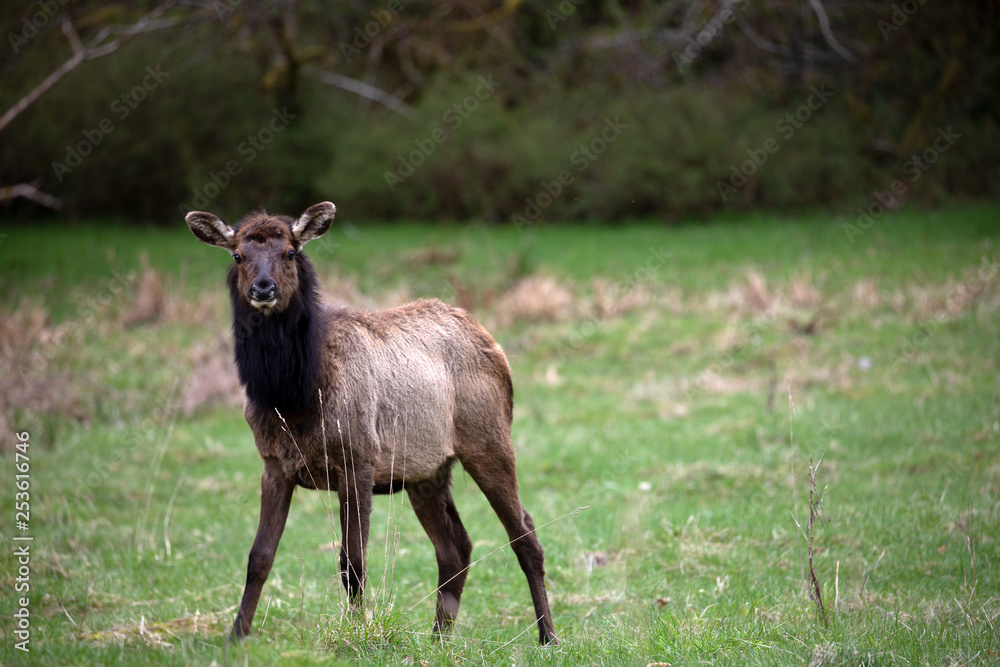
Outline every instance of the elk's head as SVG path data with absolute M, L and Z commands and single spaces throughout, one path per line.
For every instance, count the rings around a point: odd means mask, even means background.
M 297 256 L 305 243 L 322 235 L 328 230 L 335 216 L 335 206 L 328 201 L 310 207 L 296 220 L 281 216 L 270 216 L 264 212 L 251 214 L 232 227 L 211 213 L 193 211 L 187 214 L 186 221 L 190 229 L 201 242 L 228 250 L 233 256 L 237 291 L 249 304 L 262 313 L 281 312 L 287 307 L 298 289 L 299 280 Z

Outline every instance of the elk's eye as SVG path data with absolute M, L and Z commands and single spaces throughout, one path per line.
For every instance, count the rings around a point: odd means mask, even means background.
M 289 250 L 286 257 L 288 261 L 292 261 L 295 257 L 296 256 L 296 252 L 293 248 L 293 250 Z
M 236 264 L 241 264 L 242 262 L 242 258 L 240 254 L 238 253 L 233 253 L 233 258 Z

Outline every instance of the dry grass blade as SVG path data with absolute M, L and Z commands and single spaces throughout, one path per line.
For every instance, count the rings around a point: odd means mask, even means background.
M 292 434 L 291 430 L 285 419 L 278 409 L 275 406 L 274 410 L 283 424 L 282 430 L 288 435 L 300 457 L 302 464 L 309 476 L 314 488 L 319 488 L 319 487 L 303 453 L 297 442 Z M 325 502 L 323 504 L 325 510 L 330 511 Z
M 795 509 L 792 514 L 793 520 L 807 543 L 808 563 L 808 587 L 809 595 L 816 605 L 819 617 L 825 627 L 828 627 L 828 620 L 822 597 L 822 590 L 815 570 L 814 559 L 816 553 L 815 540 L 815 530 L 817 519 L 822 524 L 822 504 L 826 488 L 818 498 L 816 492 L 816 473 L 822 461 L 822 455 L 815 465 L 810 456 L 808 468 L 809 490 L 809 512 L 808 529 L 804 531 L 797 517 L 797 496 L 795 502 Z M 788 393 L 790 411 L 789 419 L 790 465 L 794 477 L 794 450 L 793 417 L 795 409 L 790 382 Z
M 146 535 L 146 526 L 153 501 L 153 496 L 166 451 L 172 439 L 178 414 L 174 401 L 174 397 L 179 383 L 175 380 L 166 403 L 166 412 L 170 417 L 165 434 L 155 454 L 146 490 L 146 499 L 144 509 L 137 521 L 135 533 L 135 547 L 137 552 L 142 552 L 146 538 L 150 538 L 150 548 L 152 548 L 152 534 Z
M 825 491 L 817 499 L 816 492 L 815 473 L 823 457 L 814 466 L 810 456 L 809 465 L 809 498 L 810 512 L 807 531 L 803 529 L 796 516 L 792 515 L 794 521 L 807 543 L 808 559 L 808 587 L 809 595 L 816 605 L 819 617 L 825 627 L 828 627 L 828 620 L 824 604 L 822 600 L 822 591 L 814 565 L 814 557 L 817 552 L 815 545 L 815 526 L 817 519 L 822 523 L 822 503 Z
M 814 466 L 810 456 L 809 469 L 810 509 L 808 541 L 810 586 L 811 596 L 815 603 L 824 626 L 828 626 L 827 614 L 822 599 L 822 591 L 814 568 L 814 558 L 816 551 L 814 542 L 815 532 L 815 525 L 817 518 L 822 522 L 822 503 L 825 496 L 825 488 L 820 497 L 816 498 L 816 483 L 815 474 L 822 460 L 822 455 Z

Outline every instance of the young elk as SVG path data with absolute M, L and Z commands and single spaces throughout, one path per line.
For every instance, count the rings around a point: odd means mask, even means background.
M 342 542 L 339 569 L 351 603 L 361 604 L 365 583 L 365 558 L 373 493 L 391 493 L 405 488 L 417 517 L 434 545 L 439 571 L 434 632 L 445 633 L 456 618 L 473 545 L 460 519 L 450 491 L 451 469 L 456 459 L 482 490 L 504 527 L 529 585 L 541 643 L 556 642 L 544 581 L 543 551 L 519 496 L 511 434 L 513 392 L 509 364 L 500 346 L 467 312 L 435 300 L 423 300 L 393 309 L 370 311 L 321 305 L 315 271 L 302 251 L 304 244 L 326 233 L 335 217 L 335 205 L 326 201 L 309 208 L 296 220 L 257 211 L 232 227 L 208 212 L 189 212 L 185 221 L 199 241 L 225 249 L 234 257 L 227 276 L 232 308 L 236 366 L 247 396 L 244 412 L 263 462 L 260 523 L 249 556 L 246 585 L 231 637 L 241 638 L 249 634 L 261 592 L 270 571 L 296 485 L 338 493 Z

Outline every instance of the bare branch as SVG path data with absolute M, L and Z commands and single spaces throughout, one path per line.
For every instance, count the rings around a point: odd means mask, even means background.
M 378 73 L 378 69 L 381 63 L 385 41 L 379 35 L 372 39 L 372 42 L 368 50 L 368 57 L 364 76 L 363 85 L 373 88 Z M 367 111 L 370 98 L 362 97 L 358 105 L 359 110 Z
M 765 39 L 750 26 L 740 11 L 733 11 L 734 18 L 738 26 L 745 36 L 760 49 L 772 54 L 788 56 L 787 50 Z M 732 0 L 726 0 L 724 4 L 727 8 L 732 6 Z
M 411 37 L 407 36 L 399 41 L 397 47 L 400 66 L 402 71 L 413 84 L 417 85 L 422 82 L 423 76 L 416 67 L 413 58 L 411 44 Z
M 175 4 L 176 0 L 169 0 L 156 8 L 131 25 L 114 25 L 103 28 L 85 48 L 69 18 L 63 16 L 62 27 L 73 51 L 73 56 L 8 109 L 0 118 L 0 131 L 59 81 L 86 60 L 92 60 L 108 54 L 118 49 L 123 43 L 136 34 L 158 30 L 175 25 L 181 20 L 177 17 L 157 20 L 159 16 Z M 106 44 L 102 43 L 111 35 L 119 35 L 117 39 Z
M 61 210 L 63 202 L 54 196 L 41 191 L 35 183 L 23 183 L 18 185 L 0 187 L 0 201 L 4 202 L 21 197 L 28 199 L 49 208 L 57 210 Z
M 70 19 L 65 14 L 61 18 L 62 29 L 68 40 L 73 51 L 74 55 L 78 55 L 85 50 L 83 45 Z
M 91 60 L 108 54 L 116 50 L 126 41 L 137 34 L 155 31 L 175 26 L 181 22 L 181 17 L 173 17 L 157 20 L 150 20 L 154 14 L 162 13 L 174 3 L 170 2 L 155 10 L 135 24 L 128 26 L 115 25 L 102 29 L 87 51 L 87 60 Z M 119 39 L 104 45 L 96 46 L 110 35 L 119 35 Z
M 828 45 L 837 53 L 846 60 L 853 62 L 857 59 L 835 38 L 831 29 L 829 19 L 823 6 L 820 0 L 810 0 L 810 4 L 816 14 L 820 24 L 821 31 Z
M 85 59 L 85 51 L 78 51 L 74 55 L 10 108 L 0 118 L 0 131 L 2 129 L 66 75 L 78 66 Z
M 515 2 L 505 2 L 499 7 L 487 13 L 481 13 L 471 4 L 466 8 L 476 13 L 475 17 L 455 21 L 445 25 L 444 29 L 451 32 L 473 32 L 489 28 L 514 14 L 520 1 Z
M 307 67 L 303 69 L 303 74 L 326 84 L 351 92 L 378 103 L 395 112 L 410 119 L 414 112 L 413 108 L 394 95 L 361 81 L 342 75 L 330 72 L 313 67 Z
M 641 41 L 645 36 L 647 31 L 629 27 L 615 33 L 596 35 L 585 40 L 585 50 L 592 51 L 610 49 L 629 46 Z

